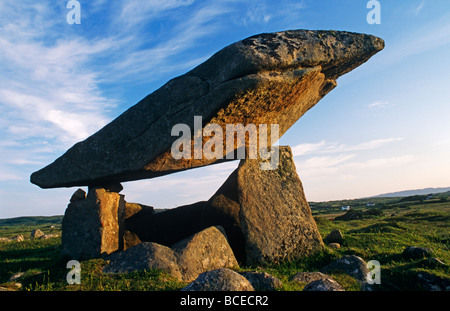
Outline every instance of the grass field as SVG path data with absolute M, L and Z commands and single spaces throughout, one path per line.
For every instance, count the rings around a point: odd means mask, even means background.
M 380 198 L 377 204 L 382 211 L 382 215 L 353 220 L 343 221 L 334 220 L 335 217 L 344 213 L 337 208 L 342 202 L 330 202 L 317 208 L 314 202 L 312 209 L 322 237 L 326 236 L 332 229 L 339 229 L 345 237 L 340 249 L 334 250 L 328 248 L 308 258 L 264 267 L 241 267 L 240 271 L 254 270 L 265 271 L 280 279 L 284 283 L 281 290 L 288 291 L 302 290 L 305 284 L 289 281 L 299 271 L 317 271 L 333 260 L 346 255 L 357 255 L 367 261 L 376 260 L 381 263 L 381 285 L 376 285 L 376 289 L 387 291 L 424 290 L 417 278 L 418 272 L 425 271 L 441 278 L 450 278 L 450 270 L 448 264 L 450 260 L 450 202 L 437 198 L 429 200 L 407 201 L 399 202 L 398 198 L 389 200 Z M 81 284 L 68 285 L 65 277 L 69 271 L 66 266 L 68 260 L 60 257 L 60 237 L 54 237 L 44 240 L 28 238 L 32 229 L 39 228 L 47 234 L 60 233 L 61 216 L 50 218 L 24 218 L 12 220 L 0 220 L 0 237 L 12 237 L 18 234 L 24 235 L 25 240 L 21 242 L 0 242 L 0 288 L 12 290 L 37 291 L 65 291 L 75 290 L 92 291 L 127 290 L 140 291 L 179 290 L 187 284 L 180 282 L 168 275 L 157 271 L 140 272 L 118 275 L 107 275 L 100 272 L 107 262 L 101 258 L 81 262 Z M 407 260 L 400 255 L 407 246 L 419 246 L 431 249 L 434 257 L 439 258 L 446 265 L 430 266 L 423 260 Z M 356 280 L 345 274 L 331 274 L 347 291 L 361 290 L 360 284 Z M 361 201 L 343 202 L 360 210 L 366 210 L 366 203 Z M 24 273 L 19 279 L 9 281 L 10 277 L 19 272 Z

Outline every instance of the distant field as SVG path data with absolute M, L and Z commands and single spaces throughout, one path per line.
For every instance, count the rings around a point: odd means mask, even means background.
M 46 234 L 55 234 L 61 231 L 61 224 L 63 216 L 39 216 L 35 217 L 29 216 L 31 217 L 21 217 L 6 219 L 0 219 L 0 238 L 10 238 L 17 235 L 23 235 L 25 239 L 30 236 L 31 231 L 35 229 L 39 229 Z
M 406 290 L 424 290 L 417 278 L 418 273 L 427 272 L 440 278 L 448 279 L 450 275 L 450 204 L 447 197 L 381 198 L 321 203 L 312 203 L 312 210 L 321 234 L 324 238 L 332 229 L 339 229 L 345 237 L 340 249 L 334 250 L 328 248 L 313 256 L 302 260 L 257 268 L 278 277 L 283 283 L 282 291 L 299 291 L 306 285 L 289 281 L 298 271 L 317 271 L 334 259 L 347 255 L 357 255 L 367 261 L 378 260 L 381 264 L 381 283 L 376 289 L 389 291 Z M 25 242 L 0 242 L 0 287 L 16 290 L 145 290 L 178 290 L 186 285 L 163 273 L 152 271 L 118 275 L 103 275 L 100 270 L 107 262 L 102 259 L 82 261 L 81 285 L 68 285 L 65 278 L 68 271 L 65 267 L 67 260 L 60 257 L 60 237 L 55 237 L 45 240 L 35 240 L 28 238 L 31 230 L 38 228 L 46 232 L 60 233 L 61 216 L 53 217 L 25 218 L 0 221 L 0 237 L 11 237 L 18 234 L 24 235 Z M 434 256 L 446 264 L 442 266 L 429 266 L 422 260 L 407 260 L 400 255 L 407 246 L 419 246 L 431 249 Z M 383 212 L 378 216 L 368 216 L 362 219 L 339 221 L 334 218 L 345 213 L 341 209 L 341 205 L 350 205 L 353 210 L 366 211 L 375 208 Z M 360 284 L 349 276 L 341 274 L 330 274 L 348 291 L 361 290 Z M 9 278 L 18 271 L 25 273 L 19 280 L 8 282 Z M 257 267 L 241 267 L 241 270 L 251 270 Z M 367 203 L 376 203 L 368 208 Z M 20 289 L 14 284 L 20 282 Z

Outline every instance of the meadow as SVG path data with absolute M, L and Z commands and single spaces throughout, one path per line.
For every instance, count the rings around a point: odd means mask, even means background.
M 377 260 L 381 265 L 381 284 L 373 286 L 375 290 L 388 291 L 417 291 L 426 290 L 417 277 L 419 272 L 427 272 L 441 279 L 450 280 L 450 251 L 449 247 L 450 235 L 450 203 L 447 195 L 425 197 L 364 199 L 358 200 L 311 203 L 312 211 L 322 237 L 327 236 L 332 230 L 337 229 L 343 233 L 344 238 L 339 249 L 326 248 L 322 251 L 302 260 L 284 262 L 262 267 L 242 267 L 237 271 L 264 271 L 280 279 L 283 284 L 282 291 L 301 291 L 305 285 L 290 280 L 299 271 L 318 271 L 333 260 L 346 255 L 358 255 L 366 261 Z M 68 284 L 65 277 L 69 271 L 66 267 L 68 259 L 60 256 L 60 236 L 43 239 L 33 239 L 29 237 L 31 231 L 38 228 L 46 234 L 61 234 L 61 216 L 52 217 L 24 217 L 0 221 L 0 238 L 11 237 L 20 234 L 24 236 L 24 242 L 0 242 L 0 290 L 33 291 L 171 291 L 180 289 L 187 285 L 162 272 L 150 271 L 116 275 L 102 274 L 102 268 L 108 263 L 103 259 L 94 259 L 81 262 L 81 284 Z M 407 259 L 401 254 L 407 246 L 418 246 L 430 249 L 433 257 L 437 258 L 444 264 L 432 265 L 424 259 Z M 340 273 L 334 273 L 330 275 L 348 291 L 361 291 L 361 284 L 351 277 Z M 334 219 L 346 213 L 340 207 L 350 205 L 352 210 L 363 212 L 363 219 L 341 220 Z M 23 273 L 19 278 L 11 279 L 16 273 Z M 364 213 L 376 209 L 377 213 Z

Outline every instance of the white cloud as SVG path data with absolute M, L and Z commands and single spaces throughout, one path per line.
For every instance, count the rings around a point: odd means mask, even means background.
M 0 181 L 29 180 L 29 167 L 37 168 L 46 164 L 57 155 L 78 141 L 85 138 L 106 124 L 110 118 L 107 113 L 116 101 L 103 95 L 98 85 L 101 72 L 88 64 L 95 58 L 102 55 L 115 47 L 115 43 L 112 39 L 98 40 L 88 40 L 76 35 L 65 36 L 61 23 L 65 23 L 64 12 L 46 2 L 22 1 L 9 1 L 4 10 L 0 10 L 0 66 L 2 70 L 0 76 L 0 111 L 3 117 L 0 123 L 2 134 L 0 141 L 0 160 L 4 162 L 6 167 L 2 170 Z
M 116 50 L 104 67 L 103 82 L 114 83 L 120 80 L 123 84 L 132 81 L 136 83 L 149 82 L 166 77 L 171 78 L 170 73 L 176 72 L 180 74 L 191 69 L 212 55 L 206 51 L 204 55 L 187 56 L 190 49 L 198 46 L 200 40 L 207 38 L 218 30 L 225 29 L 226 25 L 220 20 L 221 17 L 236 10 L 234 6 L 228 5 L 227 1 L 217 1 L 205 2 L 198 5 L 194 11 L 174 13 L 170 10 L 192 5 L 194 1 L 170 1 L 166 4 L 154 7 L 150 4 L 145 4 L 143 10 L 138 13 L 136 19 L 130 12 L 135 10 L 139 11 L 142 1 L 128 1 L 124 6 L 119 8 L 121 16 L 130 14 L 129 18 L 134 22 L 140 19 L 141 14 L 146 18 L 137 24 L 138 28 L 151 23 L 157 18 L 161 18 L 161 14 L 167 10 L 171 12 L 170 17 L 173 22 L 170 26 L 164 28 L 164 32 L 152 34 L 143 33 L 138 29 L 131 31 L 126 27 L 118 27 L 119 31 L 111 34 L 111 41 L 114 41 Z M 152 13 L 147 14 L 146 11 L 159 12 L 156 16 Z M 183 55 L 181 59 L 177 60 L 179 55 Z M 113 19 L 112 24 L 117 22 Z M 123 22 L 120 18 L 119 22 Z
M 317 143 L 306 143 L 297 145 L 291 148 L 293 153 L 293 156 L 301 156 L 320 151 L 326 144 L 325 140 Z
M 269 14 L 268 10 L 269 11 L 265 4 L 262 2 L 258 2 L 252 6 L 247 10 L 246 15 L 243 19 L 243 24 L 247 26 L 247 25 L 252 24 L 261 24 L 269 22 L 269 20 L 273 17 Z
M 0 172 L 0 180 L 1 182 L 12 181 L 18 181 L 22 180 L 22 177 L 19 175 L 14 173 L 6 172 Z
M 381 172 L 386 169 L 402 166 L 418 160 L 418 157 L 410 154 L 383 158 L 382 157 L 365 160 L 358 159 L 357 155 L 353 154 L 354 155 L 341 155 L 325 157 L 315 157 L 305 160 L 296 159 L 295 161 L 300 177 L 307 181 L 318 180 L 349 180 L 354 179 L 355 176 L 362 176 L 371 172 Z M 351 159 L 355 159 L 352 161 L 347 161 Z
M 14 64 L 14 73 L 6 77 L 0 77 L 1 86 L 0 91 L 0 104 L 8 106 L 11 118 L 10 123 L 10 129 L 14 128 L 18 124 L 23 124 L 34 128 L 33 133 L 28 133 L 34 136 L 45 136 L 51 132 L 54 139 L 73 144 L 77 139 L 85 138 L 95 130 L 106 123 L 107 118 L 102 109 L 114 102 L 101 95 L 96 85 L 95 73 L 82 69 L 83 59 L 87 55 L 82 53 L 83 49 L 88 54 L 95 50 L 95 46 L 85 45 L 78 45 L 78 56 L 73 54 L 67 58 L 63 57 L 63 51 L 70 48 L 73 42 L 61 43 L 55 47 L 44 47 L 38 43 L 29 43 L 25 45 L 18 45 L 11 43 L 2 47 L 16 51 L 15 57 L 7 57 L 3 59 L 5 68 L 11 68 L 8 64 Z M 34 54 L 31 58 L 23 57 L 28 53 Z M 42 133 L 37 130 L 44 129 Z
M 418 159 L 413 155 L 397 155 L 389 157 L 379 156 L 384 153 L 381 151 L 390 144 L 403 140 L 402 138 L 382 138 L 351 145 L 336 143 L 328 143 L 324 141 L 297 145 L 293 149 L 296 165 L 300 175 L 305 181 L 323 180 L 327 180 L 331 179 L 349 182 L 364 174 L 374 170 L 380 171 L 409 163 Z M 369 153 L 363 151 L 372 151 Z
M 378 158 L 367 160 L 368 161 L 348 163 L 341 168 L 343 169 L 353 170 L 374 169 L 381 169 L 390 168 L 410 163 L 418 159 L 418 157 L 414 155 L 408 154 L 409 155 L 404 155 L 391 157 L 387 158 Z
M 366 142 L 361 143 L 353 146 L 349 146 L 341 145 L 341 150 L 339 151 L 356 151 L 367 150 L 376 149 L 393 142 L 401 141 L 404 139 L 402 138 L 388 138 L 384 139 L 377 139 Z
M 391 104 L 387 101 L 375 101 L 367 105 L 368 108 L 373 109 L 377 109 L 386 107 L 390 105 Z
M 262 0 L 264 1 L 252 2 L 250 0 L 251 5 L 248 5 L 244 15 L 234 19 L 238 25 L 242 25 L 247 27 L 255 25 L 261 27 L 269 24 L 279 24 L 284 26 L 280 27 L 286 27 L 285 25 L 289 25 L 292 29 L 297 27 L 301 22 L 302 11 L 307 7 L 304 1 L 288 1 L 286 0 L 274 1 Z
M 127 0 L 122 2 L 122 6 L 121 10 L 120 19 L 124 22 L 129 26 L 133 26 L 141 24 L 147 20 L 154 18 L 161 15 L 163 13 L 180 7 L 189 6 L 193 4 L 195 0 L 148 0 L 144 1 L 138 0 Z
M 400 141 L 404 138 L 397 138 L 393 137 L 391 138 L 377 139 L 353 145 L 342 144 L 334 142 L 328 143 L 324 141 L 321 141 L 317 143 L 306 143 L 297 145 L 292 148 L 293 153 L 294 157 L 299 156 L 303 156 L 311 154 L 318 154 L 339 153 L 352 152 L 365 150 L 376 149 L 390 143 Z
M 323 168 L 332 167 L 340 164 L 349 160 L 350 159 L 355 157 L 355 155 L 353 154 L 343 154 L 335 156 L 330 156 L 312 157 L 304 161 L 303 161 L 301 166 L 307 168 Z

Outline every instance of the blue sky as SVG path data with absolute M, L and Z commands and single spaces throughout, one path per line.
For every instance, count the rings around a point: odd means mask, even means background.
M 94 133 L 127 109 L 174 77 L 185 73 L 225 46 L 254 34 L 292 29 L 328 29 L 352 31 L 377 35 L 385 40 L 386 48 L 361 67 L 338 79 L 338 86 L 303 117 L 281 139 L 280 144 L 292 146 L 298 171 L 309 201 L 319 201 L 361 197 L 408 189 L 450 186 L 450 97 L 448 91 L 450 83 L 450 3 L 446 0 L 381 1 L 381 24 L 369 25 L 365 19 L 369 11 L 366 0 L 316 0 L 244 1 L 225 0 L 205 1 L 196 0 L 136 1 L 81 0 L 81 24 L 67 24 L 67 0 L 2 0 L 0 7 L 0 218 L 30 215 L 62 215 L 75 188 L 43 190 L 29 182 L 30 174 L 53 161 L 75 143 Z M 123 183 L 127 201 L 143 203 L 157 207 L 173 207 L 209 198 L 238 164 L 234 162 L 202 168 L 145 181 Z

